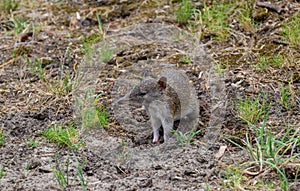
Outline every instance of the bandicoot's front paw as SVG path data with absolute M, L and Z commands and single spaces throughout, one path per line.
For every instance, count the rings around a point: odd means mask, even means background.
M 158 143 L 159 141 L 159 136 L 155 137 L 154 135 L 153 142 L 154 143 Z

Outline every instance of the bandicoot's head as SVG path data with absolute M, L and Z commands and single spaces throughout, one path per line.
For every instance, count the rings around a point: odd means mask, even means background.
M 166 83 L 167 79 L 164 77 L 162 77 L 158 80 L 151 78 L 143 80 L 142 82 L 137 85 L 126 95 L 122 98 L 118 100 L 118 103 L 122 103 L 126 101 L 143 102 L 150 102 L 158 99 L 162 96 L 163 92 L 166 88 L 167 84 Z
M 144 80 L 139 84 L 135 86 L 131 92 L 130 91 L 129 99 L 132 100 L 139 100 L 152 101 L 157 99 L 162 96 L 163 91 L 166 87 L 166 78 L 164 77 L 162 77 L 158 80 L 151 78 Z

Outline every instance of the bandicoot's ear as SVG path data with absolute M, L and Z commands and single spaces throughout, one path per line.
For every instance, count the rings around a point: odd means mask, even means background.
M 165 89 L 167 85 L 167 79 L 165 77 L 161 77 L 158 82 L 159 88 L 161 90 Z

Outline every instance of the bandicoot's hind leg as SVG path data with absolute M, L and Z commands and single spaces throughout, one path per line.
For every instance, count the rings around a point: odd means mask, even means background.
M 161 123 L 162 124 L 160 119 L 159 118 L 151 117 L 150 118 L 151 123 L 153 130 L 153 143 L 155 143 L 159 142 L 159 128 L 161 127 Z
M 164 132 L 164 142 L 167 142 L 168 140 L 171 136 L 171 132 L 173 129 L 174 122 L 172 117 L 169 117 L 165 118 L 163 121 L 162 119 L 162 124 Z

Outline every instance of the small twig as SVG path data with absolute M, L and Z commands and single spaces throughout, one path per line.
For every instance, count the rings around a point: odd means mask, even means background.
M 119 170 L 125 175 L 127 175 L 127 173 L 122 169 L 118 166 L 116 166 L 118 170 Z
M 260 162 L 260 167 L 259 171 L 255 172 L 249 171 L 254 168 L 256 167 L 254 166 L 255 167 L 250 167 L 244 170 L 243 173 L 244 174 L 251 175 L 252 176 L 256 176 L 263 172 L 262 162 L 261 164 Z
M 276 39 L 272 39 L 272 41 L 273 43 L 286 46 L 290 44 L 289 43 Z
M 243 174 L 254 176 L 256 176 L 261 173 L 260 171 L 254 172 L 252 172 L 246 169 L 246 170 L 243 171 Z
M 276 11 L 277 13 L 281 13 L 282 9 L 281 7 L 268 3 L 264 2 L 257 2 L 256 5 L 260 7 L 266 8 L 272 11 Z
M 0 65 L 0 69 L 1 68 L 14 62 L 20 59 L 20 56 L 13 58 L 6 62 Z

